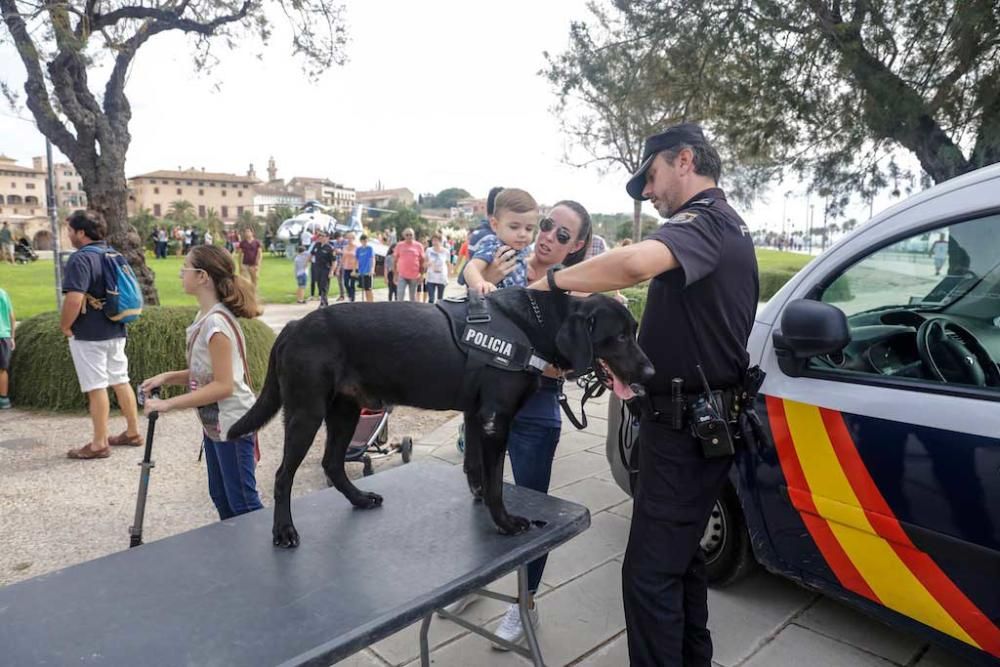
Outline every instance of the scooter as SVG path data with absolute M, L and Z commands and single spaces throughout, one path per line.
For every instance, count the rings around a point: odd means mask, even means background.
M 143 544 L 142 534 L 146 501 L 147 497 L 150 473 L 155 464 L 151 459 L 152 446 L 156 422 L 158 418 L 158 412 L 153 411 L 148 416 L 148 423 L 145 447 L 143 459 L 140 463 L 141 470 L 133 525 L 129 527 L 130 541 L 129 547 L 132 548 Z M 140 390 L 137 396 L 137 402 L 140 408 L 144 405 L 145 399 L 144 393 Z M 156 388 L 151 391 L 151 397 L 160 398 L 160 389 Z

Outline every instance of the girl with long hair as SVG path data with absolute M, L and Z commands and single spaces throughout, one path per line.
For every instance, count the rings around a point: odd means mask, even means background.
M 147 395 L 155 388 L 165 385 L 188 386 L 188 392 L 169 399 L 147 398 L 144 410 L 162 413 L 185 408 L 196 408 L 203 430 L 203 441 L 208 472 L 209 494 L 218 511 L 221 520 L 262 508 L 255 479 L 255 466 L 258 455 L 255 433 L 230 441 L 225 438 L 230 426 L 245 414 L 255 402 L 247 369 L 245 338 L 236 317 L 253 318 L 261 314 L 253 285 L 245 279 L 236 275 L 232 257 L 221 246 L 194 246 L 187 255 L 180 274 L 184 291 L 197 299 L 199 311 L 186 333 L 187 368 L 159 374 L 143 382 L 139 389 Z

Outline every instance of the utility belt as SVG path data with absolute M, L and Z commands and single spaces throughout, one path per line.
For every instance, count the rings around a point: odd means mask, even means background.
M 712 389 L 702 373 L 703 390 L 698 392 L 684 391 L 684 383 L 679 377 L 671 380 L 671 390 L 669 394 L 648 394 L 640 399 L 636 407 L 644 417 L 678 431 L 689 429 L 693 437 L 700 441 L 704 458 L 713 458 L 733 455 L 737 444 L 750 436 L 750 431 L 757 438 L 760 431 L 759 420 L 753 409 L 753 402 L 764 378 L 764 374 L 757 366 L 747 370 L 741 384 L 721 389 Z
M 648 394 L 640 404 L 642 415 L 647 418 L 675 430 L 682 430 L 690 427 L 692 410 L 706 396 L 705 392 L 689 393 L 682 392 L 678 395 L 662 394 Z M 721 407 L 720 415 L 730 423 L 735 422 L 738 418 L 740 407 L 740 391 L 736 388 L 713 390 L 711 394 L 716 405 Z

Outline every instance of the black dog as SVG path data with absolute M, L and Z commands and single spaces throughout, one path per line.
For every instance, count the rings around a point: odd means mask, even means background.
M 295 472 L 304 458 L 322 421 L 326 419 L 327 439 L 322 465 L 335 486 L 357 508 L 379 507 L 382 497 L 356 488 L 344 472 L 345 454 L 363 407 L 379 410 L 386 405 L 406 405 L 433 410 L 463 410 L 466 424 L 466 472 L 473 495 L 482 496 L 500 533 L 515 534 L 528 528 L 528 519 L 507 514 L 502 498 L 503 466 L 509 427 L 515 413 L 538 384 L 537 375 L 488 367 L 482 369 L 472 392 L 465 383 L 466 355 L 453 341 L 447 316 L 435 306 L 410 302 L 345 304 L 318 310 L 284 327 L 272 348 L 266 381 L 255 404 L 228 432 L 230 440 L 263 427 L 283 406 L 285 427 L 284 456 L 275 478 L 274 545 L 294 548 L 300 541 L 291 517 L 290 494 Z M 490 309 L 500 309 L 526 332 L 537 354 L 561 368 L 581 372 L 595 366 L 603 370 L 607 385 L 626 395 L 653 376 L 653 367 L 636 343 L 637 323 L 625 307 L 603 294 L 578 299 L 559 294 L 512 288 L 493 292 L 488 298 Z

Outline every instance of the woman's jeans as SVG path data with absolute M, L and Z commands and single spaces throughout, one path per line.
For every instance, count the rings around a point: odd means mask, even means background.
M 416 296 L 417 286 L 420 281 L 420 278 L 406 279 L 408 278 L 397 277 L 397 300 L 403 301 L 405 293 L 408 291 L 410 296 L 410 301 L 416 301 Z
M 507 443 L 515 485 L 547 493 L 551 477 L 554 455 L 560 438 L 561 428 L 537 425 L 531 422 L 514 418 Z M 532 593 L 536 592 L 541 581 L 547 556 L 543 556 L 528 564 L 528 587 Z
M 434 303 L 438 299 L 443 299 L 444 296 L 445 284 L 427 282 L 428 303 Z
M 353 269 L 343 269 L 343 280 L 347 292 L 348 298 L 351 302 L 354 302 L 356 297 L 356 276 Z
M 203 441 L 208 474 L 209 494 L 218 511 L 220 519 L 226 519 L 262 508 L 256 485 L 253 433 L 234 441 L 216 442 L 205 436 Z

